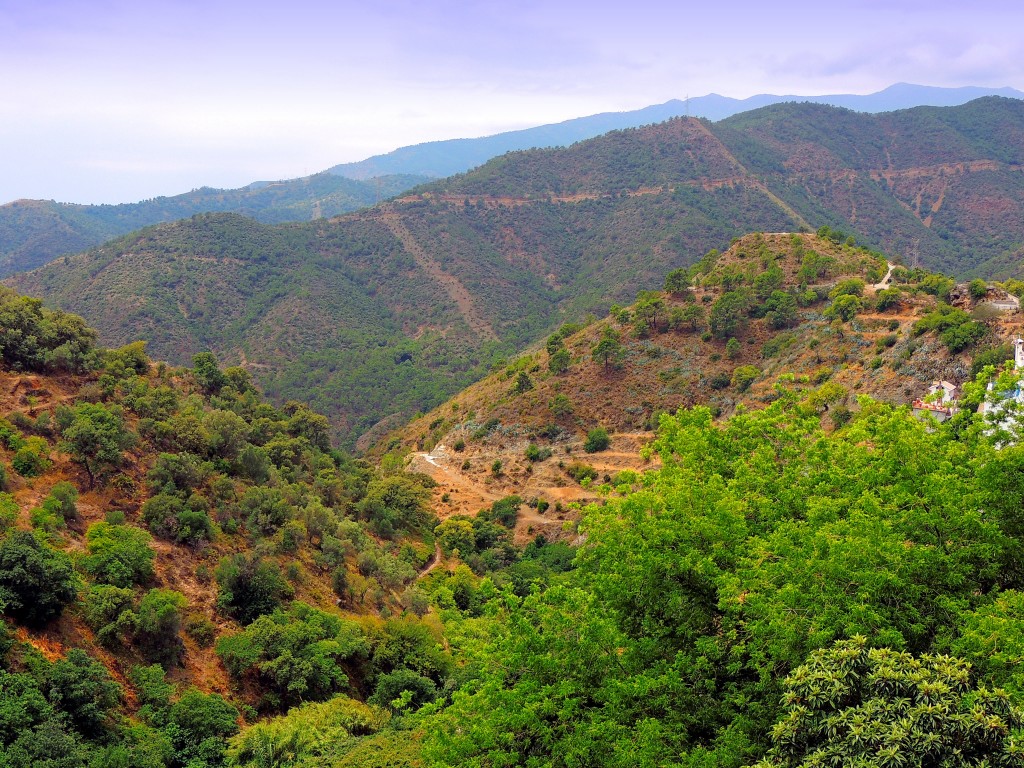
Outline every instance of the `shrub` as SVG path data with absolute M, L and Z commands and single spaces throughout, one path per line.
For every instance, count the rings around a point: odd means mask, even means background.
M 98 737 L 105 731 L 111 712 L 120 701 L 121 689 L 111 678 L 105 666 L 89 657 L 85 652 L 79 649 L 71 649 L 66 657 L 54 663 L 47 675 L 47 692 L 50 702 L 58 709 L 66 713 L 75 730 L 87 737 Z
M 719 390 L 726 388 L 730 385 L 730 374 L 723 372 L 719 372 L 710 379 L 709 383 L 712 389 Z
M 260 616 L 271 612 L 278 608 L 282 599 L 291 594 L 291 590 L 275 565 L 264 561 L 256 555 L 248 556 L 240 554 L 222 560 L 214 575 L 219 585 L 218 606 L 221 611 L 243 624 L 249 624 Z
M 826 318 L 832 319 L 836 319 L 847 322 L 853 319 L 863 306 L 861 299 L 858 296 L 850 294 L 842 294 L 837 296 L 830 306 L 823 313 Z
M 573 462 L 565 468 L 568 475 L 581 484 L 586 480 L 595 480 L 598 476 L 598 472 L 593 466 L 579 462 Z
M 739 355 L 741 351 L 741 345 L 734 337 L 729 339 L 726 345 L 726 356 L 731 360 L 736 359 Z
M 153 578 L 155 552 L 150 546 L 152 539 L 148 533 L 132 526 L 114 525 L 107 522 L 97 522 L 89 527 L 86 536 L 87 555 L 82 560 L 82 568 L 100 583 L 123 587 L 146 583 Z
M 178 765 L 190 766 L 220 765 L 229 738 L 239 732 L 238 722 L 239 714 L 238 710 L 218 694 L 205 694 L 195 689 L 188 689 L 168 711 L 169 729 L 173 745 L 178 754 Z
M 984 280 L 975 278 L 968 285 L 968 290 L 970 297 L 976 301 L 984 298 L 987 294 L 987 285 Z
M 556 394 L 549 402 L 548 407 L 552 414 L 557 418 L 566 417 L 572 415 L 574 409 L 570 400 L 565 394 Z
M 0 545 L 0 601 L 4 606 L 4 614 L 31 626 L 40 626 L 59 616 L 65 606 L 76 598 L 78 585 L 70 558 L 62 552 L 54 550 L 26 531 L 13 531 Z
M 1004 344 L 997 346 L 988 348 L 975 354 L 972 361 L 970 375 L 972 379 L 986 367 L 990 365 L 998 367 L 1003 363 L 1013 359 L 1014 355 L 1013 349 L 1010 344 Z
M 255 675 L 273 695 L 264 700 L 273 707 L 286 706 L 305 700 L 322 700 L 348 687 L 348 677 L 343 667 L 346 662 L 367 652 L 366 640 L 360 624 L 297 602 L 287 611 L 278 611 L 260 617 L 239 634 L 221 638 L 216 645 L 216 651 L 233 677 L 239 679 L 249 674 Z
M 396 711 L 407 709 L 414 711 L 437 698 L 438 692 L 436 684 L 430 679 L 410 669 L 399 669 L 387 674 L 381 675 L 378 679 L 374 692 L 367 700 L 368 704 L 382 707 Z
M 23 477 L 37 477 L 49 469 L 52 463 L 49 459 L 49 447 L 44 439 L 37 437 L 30 437 L 25 439 L 22 446 L 17 450 L 12 459 L 12 468 Z
M 750 365 L 738 366 L 733 372 L 731 382 L 740 392 L 747 390 L 752 383 L 761 375 L 760 369 Z
M 593 453 L 605 450 L 610 446 L 610 437 L 606 428 L 602 427 L 598 427 L 589 431 L 584 446 L 585 453 Z
M 123 643 L 134 634 L 136 617 L 133 611 L 134 605 L 134 594 L 131 589 L 107 585 L 96 585 L 89 590 L 84 603 L 84 613 L 86 621 L 95 632 L 99 641 L 107 647 L 112 647 Z
M 179 634 L 182 622 L 182 612 L 187 606 L 187 600 L 180 592 L 164 589 L 153 589 L 146 593 L 138 606 L 135 643 L 149 661 L 157 662 L 166 667 L 177 662 L 184 649 Z
M 52 510 L 60 515 L 66 520 L 77 518 L 77 507 L 76 503 L 79 495 L 77 489 L 70 482 L 60 481 L 51 488 L 50 497 L 47 501 L 52 501 Z M 47 506 L 47 502 L 44 502 L 44 506 Z
M 520 497 L 516 495 L 510 495 L 492 503 L 491 507 L 486 514 L 486 518 L 497 522 L 509 529 L 514 528 L 522 501 Z
M 466 445 L 464 438 L 458 438 L 453 444 L 453 450 L 457 452 L 464 452 Z
M 864 280 L 857 278 L 851 278 L 840 281 L 830 292 L 829 298 L 834 299 L 846 295 L 859 297 L 863 295 L 865 284 Z
M 880 291 L 876 296 L 876 307 L 879 312 L 884 311 L 898 304 L 902 293 L 898 287 L 893 287 Z
M 988 329 L 984 324 L 974 321 L 970 321 L 945 331 L 939 337 L 951 352 L 956 353 L 974 345 L 986 335 Z

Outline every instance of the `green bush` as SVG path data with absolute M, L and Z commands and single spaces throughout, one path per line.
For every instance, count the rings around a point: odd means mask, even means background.
M 47 471 L 52 465 L 49 456 L 49 447 L 44 439 L 37 437 L 30 437 L 25 439 L 22 446 L 15 453 L 12 459 L 12 468 L 20 475 L 24 477 L 36 477 Z
M 760 369 L 750 365 L 744 365 L 736 368 L 733 372 L 731 380 L 732 385 L 742 392 L 748 389 L 753 382 L 761 375 Z
M 108 722 L 121 697 L 121 688 L 111 678 L 105 666 L 89 657 L 85 652 L 79 649 L 71 649 L 64 658 L 54 663 L 47 673 L 47 696 L 53 706 L 66 714 L 73 728 L 84 736 L 91 738 L 100 737 L 108 728 Z
M 5 614 L 29 626 L 40 626 L 59 616 L 65 606 L 75 600 L 79 583 L 75 575 L 70 558 L 62 552 L 54 550 L 27 531 L 13 531 L 0 545 L 0 601 L 4 606 Z
M 176 764 L 189 767 L 217 766 L 222 764 L 227 745 L 227 739 L 238 733 L 239 711 L 218 694 L 205 694 L 195 689 L 188 689 L 169 710 L 167 732 L 171 735 L 172 743 L 177 754 Z
M 728 359 L 732 360 L 738 357 L 741 351 L 741 344 L 734 338 L 730 338 L 726 344 L 726 355 Z
M 152 537 L 141 529 L 126 525 L 115 525 L 105 522 L 97 522 L 89 527 L 86 534 L 86 546 L 87 554 L 82 560 L 82 568 L 98 582 L 120 587 L 129 587 L 136 584 L 143 584 L 153 579 L 155 552 L 151 546 Z
M 598 476 L 597 470 L 593 466 L 585 464 L 581 462 L 574 462 L 566 467 L 566 473 L 576 481 L 582 483 L 586 480 L 595 480 Z
M 366 640 L 360 624 L 297 602 L 287 611 L 278 611 L 259 617 L 243 631 L 220 639 L 216 645 L 216 651 L 233 677 L 239 679 L 251 675 L 256 677 L 270 694 L 264 701 L 272 708 L 281 708 L 306 700 L 322 700 L 349 687 L 349 681 L 343 665 L 367 652 Z
M 876 307 L 879 312 L 884 311 L 898 304 L 899 303 L 902 292 L 898 287 L 890 287 L 879 292 L 876 296 Z
M 975 278 L 968 285 L 968 290 L 970 297 L 976 301 L 984 298 L 987 294 L 987 285 L 984 280 Z
M 940 339 L 952 353 L 956 353 L 972 346 L 985 337 L 988 328 L 982 323 L 970 321 L 945 331 L 940 335 Z
M 861 309 L 863 305 L 862 301 L 858 296 L 851 294 L 841 294 L 835 298 L 831 305 L 823 313 L 826 318 L 833 319 L 838 319 L 845 322 L 852 320 Z
M 607 449 L 610 444 L 610 436 L 606 428 L 602 427 L 598 427 L 589 431 L 584 444 L 584 448 L 585 452 L 590 453 L 599 452 Z
M 182 623 L 182 612 L 187 606 L 187 600 L 180 592 L 164 589 L 151 589 L 140 601 L 137 612 L 135 644 L 148 661 L 159 663 L 167 668 L 178 661 L 183 650 L 183 645 L 179 635 Z
M 43 503 L 45 507 L 58 514 L 65 520 L 70 520 L 77 517 L 77 506 L 78 492 L 74 485 L 65 481 L 59 481 L 51 489 L 49 498 Z
M 243 624 L 249 624 L 261 615 L 270 613 L 277 609 L 284 598 L 291 596 L 291 590 L 276 566 L 255 555 L 238 554 L 222 560 L 214 575 L 219 585 L 218 606 L 221 611 Z

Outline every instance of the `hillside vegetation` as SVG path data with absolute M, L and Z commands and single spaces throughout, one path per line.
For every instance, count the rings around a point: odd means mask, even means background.
M 778 766 L 876 764 L 1020 765 L 1023 681 L 1016 664 L 1024 635 L 1019 478 L 1024 448 L 974 413 L 993 367 L 966 386 L 962 412 L 945 424 L 916 420 L 907 410 L 862 397 L 852 406 L 837 378 L 876 349 L 882 375 L 915 380 L 916 353 L 886 355 L 914 335 L 943 371 L 965 349 L 976 349 L 972 364 L 1001 361 L 1000 322 L 977 308 L 991 289 L 973 284 L 966 295 L 941 275 L 893 269 L 897 287 L 873 289 L 864 283 L 890 273 L 884 258 L 824 229 L 820 235 L 752 236 L 665 278 L 666 293 L 650 292 L 589 328 L 564 328 L 536 356 L 512 363 L 503 382 L 525 425 L 530 393 L 564 378 L 618 376 L 643 367 L 641 349 L 673 354 L 672 338 L 707 333 L 736 367 L 724 387 L 753 392 L 766 374 L 743 358 L 748 338 L 776 341 L 760 324 L 797 336 L 793 355 L 770 372 L 776 384 L 758 408 L 695 405 L 659 417 L 656 438 L 630 467 L 588 473 L 586 459 L 614 449 L 621 436 L 590 428 L 574 476 L 592 500 L 561 517 L 561 538 L 523 534 L 522 518 L 556 513 L 513 494 L 455 514 L 430 500 L 434 482 L 389 454 L 375 467 L 332 450 L 327 420 L 295 402 L 278 410 L 262 401 L 242 368 L 220 369 L 210 353 L 196 354 L 188 370 L 150 362 L 141 343 L 103 351 L 82 321 L 7 291 L 0 292 L 0 595 L 4 617 L 0 661 L 0 756 L 10 766 L 201 768 L 552 765 L 655 765 Z M 467 435 L 461 451 L 517 435 L 493 416 Z M 523 457 L 541 471 L 565 445 L 538 441 Z M 803 381 L 804 345 L 822 356 L 821 386 Z M 888 312 L 894 344 L 870 336 Z M 708 308 L 705 327 L 691 307 Z M 1017 386 L 1010 373 L 997 388 Z
M 988 98 L 948 110 L 925 108 L 872 116 L 811 104 L 773 106 L 714 124 L 687 118 L 611 134 L 563 149 L 515 153 L 387 204 L 329 221 L 268 227 L 229 214 L 207 215 L 142 231 L 8 282 L 20 290 L 86 316 L 111 346 L 146 337 L 155 356 L 179 365 L 208 348 L 227 363 L 244 365 L 276 402 L 297 398 L 328 414 L 345 446 L 367 445 L 389 428 L 438 405 L 501 360 L 559 328 L 661 286 L 664 275 L 751 231 L 787 232 L 831 226 L 915 265 L 962 273 L 1000 264 L 1001 275 L 1022 243 L 1024 105 L 1013 99 Z
M 711 253 L 691 268 L 671 271 L 662 291 L 642 291 L 632 306 L 614 306 L 607 317 L 586 326 L 567 324 L 547 338 L 543 347 L 519 357 L 443 405 L 389 434 L 373 452 L 411 450 L 413 468 L 435 478 L 434 501 L 440 517 L 469 512 L 511 493 L 526 501 L 517 531 L 521 541 L 540 531 L 558 539 L 575 503 L 595 500 L 593 484 L 618 472 L 651 468 L 642 454 L 663 414 L 700 405 L 721 416 L 774 402 L 783 390 L 805 393 L 827 422 L 840 427 L 856 411 L 860 395 L 901 406 L 923 396 L 933 381 L 940 379 L 961 383 L 973 376 L 972 358 L 997 364 L 1011 355 L 1009 343 L 1021 333 L 1021 313 L 992 310 L 987 301 L 1007 294 L 995 285 L 971 284 L 974 294 L 945 276 L 891 265 L 879 254 L 846 242 L 846 237 L 829 231 L 820 235 L 752 235 L 739 239 L 724 254 Z M 593 451 L 589 439 L 600 432 L 609 435 L 610 446 Z
M 328 420 L 293 402 L 281 410 L 264 403 L 241 368 L 219 369 L 211 355 L 198 355 L 191 370 L 150 363 L 141 341 L 115 351 L 96 348 L 95 333 L 75 317 L 50 311 L 3 288 L 0 292 L 0 609 L 7 620 L 0 623 L 0 764 L 68 768 L 104 766 L 221 766 L 239 725 L 303 704 L 330 700 L 331 736 L 338 755 L 352 749 L 355 736 L 386 731 L 395 680 L 415 681 L 429 700 L 451 673 L 452 659 L 440 646 L 440 627 L 426 619 L 428 600 L 414 585 L 418 572 L 436 559 L 427 478 L 374 468 L 330 449 Z
M 230 211 L 246 215 L 265 223 L 300 221 L 329 217 L 372 205 L 425 181 L 425 176 L 392 175 L 363 181 L 355 181 L 324 173 L 309 177 L 277 182 L 259 182 L 240 189 L 227 190 L 204 187 L 185 194 L 117 205 L 80 205 L 38 200 L 21 200 L 0 206 L 0 277 L 33 269 L 66 254 L 75 253 L 145 226 L 189 217 L 198 213 Z

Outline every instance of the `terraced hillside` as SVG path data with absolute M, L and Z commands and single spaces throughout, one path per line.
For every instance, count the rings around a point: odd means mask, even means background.
M 641 449 L 653 438 L 660 415 L 703 405 L 724 418 L 743 409 L 762 408 L 783 396 L 809 400 L 827 423 L 842 425 L 858 407 L 861 394 L 899 407 L 923 396 L 938 378 L 960 384 L 971 378 L 973 359 L 995 362 L 1010 355 L 1008 343 L 1021 334 L 1024 320 L 1019 311 L 998 311 L 988 304 L 1003 293 L 998 287 L 976 288 L 977 299 L 949 279 L 887 264 L 880 255 L 812 234 L 758 235 L 741 238 L 726 252 L 688 271 L 691 287 L 680 291 L 644 292 L 638 302 L 584 328 L 569 326 L 549 338 L 544 348 L 525 355 L 382 440 L 374 452 L 409 450 L 411 467 L 436 479 L 435 504 L 441 516 L 473 512 L 500 496 L 513 493 L 550 511 L 521 519 L 520 537 L 539 531 L 557 539 L 571 513 L 568 505 L 598 500 L 590 482 L 627 470 L 643 471 L 657 465 Z M 609 448 L 587 453 L 587 435 L 595 429 L 609 432 Z M 845 301 L 854 309 L 848 316 L 836 313 Z M 614 338 L 609 356 L 599 346 Z M 949 328 L 962 328 L 960 337 L 949 333 Z M 845 289 L 857 299 L 842 299 Z M 951 300 L 958 308 L 943 310 Z

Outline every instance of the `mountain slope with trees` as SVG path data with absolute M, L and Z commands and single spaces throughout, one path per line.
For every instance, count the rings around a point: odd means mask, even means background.
M 825 230 L 820 236 L 752 236 L 665 278 L 665 293 L 648 292 L 601 324 L 585 362 L 572 359 L 589 329 L 566 329 L 545 343 L 544 358 L 518 361 L 507 373 L 514 400 L 540 389 L 535 363 L 545 361 L 552 376 L 577 377 L 582 364 L 612 376 L 674 354 L 664 335 L 697 333 L 689 307 L 707 307 L 707 332 L 736 367 L 727 386 L 750 392 L 763 374 L 742 375 L 748 339 L 779 340 L 759 330 L 809 327 L 831 376 L 804 382 L 801 353 L 781 360 L 756 409 L 691 406 L 659 417 L 657 439 L 643 451 L 648 466 L 578 477 L 594 499 L 562 521 L 562 540 L 511 538 L 528 500 L 512 496 L 439 521 L 430 478 L 402 471 L 402 457 L 389 454 L 376 467 L 330 448 L 327 420 L 295 402 L 277 409 L 262 401 L 246 372 L 202 352 L 183 370 L 149 360 L 142 342 L 104 351 L 83 321 L 0 289 L 0 712 L 0 759 L 12 766 L 191 768 L 555 765 L 811 766 L 824 764 L 1021 765 L 1024 682 L 1017 665 L 1024 638 L 1019 439 L 974 412 L 1001 357 L 979 347 L 1002 326 L 977 311 L 987 287 L 971 285 L 966 300 L 949 278 L 910 269 L 892 272 L 897 286 L 872 290 L 865 284 L 888 272 L 884 258 Z M 864 396 L 841 417 L 835 380 L 873 351 L 882 362 L 858 393 L 892 371 L 911 382 L 938 353 L 938 344 L 955 356 L 970 348 L 981 375 L 965 389 L 961 413 L 942 425 Z M 592 429 L 582 450 L 592 455 L 609 449 L 608 435 Z M 894 345 L 872 335 L 894 319 L 900 327 Z M 1007 372 L 992 395 L 1015 389 L 1019 373 Z M 479 439 L 493 439 L 506 425 L 484 422 Z M 559 461 L 535 445 L 534 464 Z M 922 346 L 903 350 L 905 332 Z
M 81 251 L 142 227 L 189 217 L 202 212 L 236 212 L 270 224 L 330 217 L 372 205 L 426 181 L 426 176 L 389 176 L 358 182 L 322 172 L 311 177 L 275 182 L 258 182 L 239 189 L 224 190 L 204 187 L 185 194 L 117 205 L 78 205 L 39 200 L 21 200 L 0 206 L 0 277 L 33 269 L 64 255 Z
M 774 232 L 813 231 L 823 224 L 914 265 L 965 274 L 998 264 L 1000 276 L 1019 274 L 1015 254 L 1024 242 L 1023 102 L 989 97 L 954 109 L 925 108 L 873 116 L 812 104 L 772 106 L 715 124 L 687 118 L 614 133 L 564 149 L 511 153 L 470 173 L 436 183 L 374 208 L 327 221 L 270 227 L 229 215 L 210 215 L 149 229 L 9 281 L 20 289 L 87 316 L 109 345 L 149 337 L 153 354 L 179 365 L 206 348 L 228 362 L 245 364 L 272 398 L 308 401 L 329 415 L 348 446 L 365 434 L 364 443 L 417 412 L 430 410 L 485 372 L 491 364 L 539 340 L 567 321 L 575 322 L 662 285 L 664 275 L 751 231 Z

